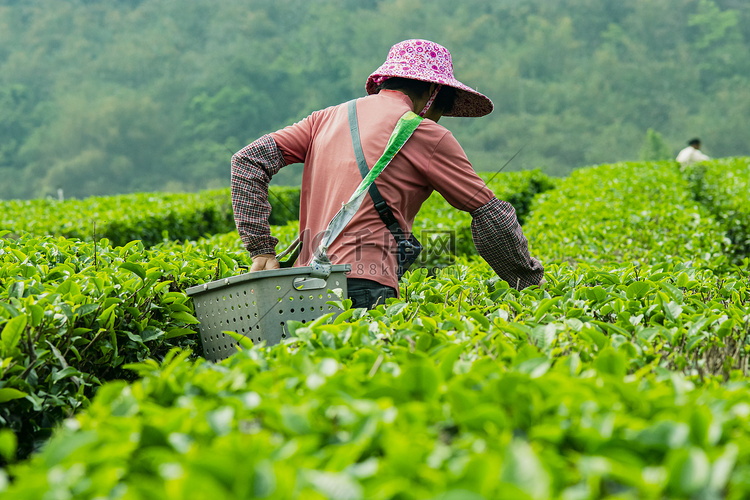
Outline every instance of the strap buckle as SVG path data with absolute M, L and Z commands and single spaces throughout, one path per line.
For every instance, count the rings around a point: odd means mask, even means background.
M 394 224 L 399 224 L 395 217 L 392 211 L 385 201 L 382 197 L 379 201 L 374 203 L 376 211 L 377 211 L 385 225 L 390 228 Z

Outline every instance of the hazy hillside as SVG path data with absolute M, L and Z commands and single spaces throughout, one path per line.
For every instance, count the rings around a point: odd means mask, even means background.
M 453 51 L 457 77 L 492 97 L 497 109 L 484 119 L 446 119 L 443 123 L 456 135 L 479 171 L 495 169 L 523 147 L 509 169 L 541 168 L 556 176 L 581 165 L 640 159 L 648 128 L 660 133 L 668 150 L 676 153 L 690 136 L 702 136 L 706 152 L 713 157 L 750 154 L 746 117 L 750 116 L 750 3 L 738 0 L 500 0 L 496 1 L 338 0 L 214 1 L 203 0 L 0 0 L 0 198 L 55 196 L 60 187 L 68 197 L 157 190 L 191 190 L 228 185 L 229 156 L 247 142 L 305 116 L 310 111 L 364 94 L 364 80 L 382 61 L 390 45 L 407 37 L 435 39 Z M 278 181 L 294 182 L 298 170 L 286 169 Z

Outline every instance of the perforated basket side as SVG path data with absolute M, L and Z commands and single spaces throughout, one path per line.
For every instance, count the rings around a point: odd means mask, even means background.
M 335 311 L 336 307 L 326 303 L 337 298 L 329 289 L 340 288 L 345 296 L 347 291 L 345 277 L 342 272 L 340 276 L 332 274 L 323 288 L 309 290 L 296 290 L 293 285 L 293 277 L 267 283 L 272 289 L 260 294 L 262 298 L 258 301 L 259 323 L 260 328 L 253 330 L 251 338 L 255 341 L 266 340 L 270 346 L 286 338 L 289 334 L 287 323 L 292 320 L 304 323 L 312 321 L 327 313 Z M 261 334 L 256 338 L 256 332 Z
M 253 327 L 258 323 L 257 305 L 254 299 L 253 288 L 240 283 L 209 291 L 194 298 L 196 317 L 200 323 L 201 341 L 205 357 L 210 360 L 223 359 L 236 352 L 237 341 L 222 332 L 233 331 L 249 337 Z
M 325 303 L 336 298 L 328 289 L 340 288 L 345 296 L 347 292 L 346 273 L 348 267 L 333 273 L 318 288 L 297 290 L 295 281 L 309 279 L 304 267 L 291 274 L 287 269 L 277 274 L 267 271 L 234 283 L 227 281 L 202 288 L 189 289 L 188 294 L 193 295 L 196 316 L 200 323 L 201 341 L 205 357 L 210 360 L 222 360 L 235 352 L 237 342 L 224 331 L 233 331 L 250 338 L 254 342 L 266 341 L 266 345 L 275 345 L 289 336 L 287 321 L 310 322 L 327 313 L 334 311 L 335 307 Z

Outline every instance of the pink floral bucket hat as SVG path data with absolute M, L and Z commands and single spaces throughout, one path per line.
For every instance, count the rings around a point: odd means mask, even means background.
M 400 42 L 392 46 L 384 63 L 368 77 L 366 84 L 366 90 L 368 94 L 378 93 L 377 87 L 389 77 L 400 77 L 446 85 L 457 89 L 456 98 L 452 111 L 444 116 L 469 117 L 479 117 L 489 114 L 493 109 L 493 104 L 489 98 L 457 80 L 453 75 L 453 66 L 450 53 L 446 48 L 432 41 L 415 39 Z

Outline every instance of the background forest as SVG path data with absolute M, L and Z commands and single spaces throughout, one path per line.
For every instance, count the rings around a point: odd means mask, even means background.
M 228 186 L 230 155 L 259 136 L 300 119 L 311 111 L 363 95 L 366 77 L 381 63 L 391 45 L 405 38 L 429 38 L 446 46 L 453 53 L 456 77 L 492 98 L 496 111 L 482 119 L 447 118 L 440 122 L 452 130 L 479 171 L 496 169 L 523 147 L 507 170 L 538 168 L 556 176 L 585 165 L 674 155 L 695 134 L 703 139 L 705 152 L 713 157 L 750 155 L 747 124 L 750 113 L 750 2 L 741 0 L 377 0 L 0 0 L 0 199 L 52 196 L 80 197 L 140 191 L 185 191 Z M 296 183 L 300 166 L 281 170 L 276 183 Z

